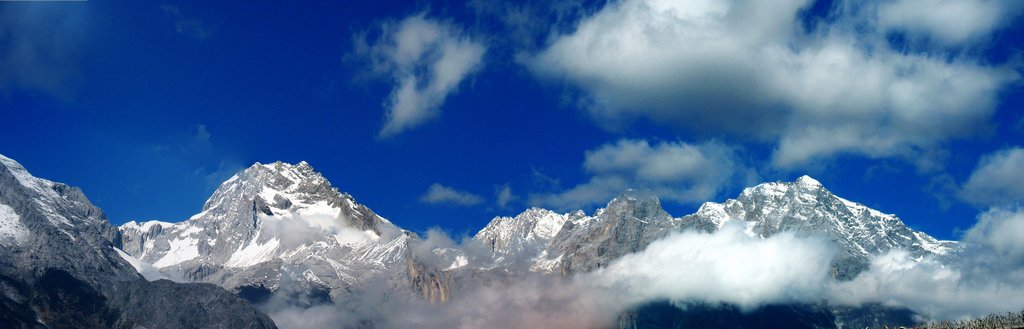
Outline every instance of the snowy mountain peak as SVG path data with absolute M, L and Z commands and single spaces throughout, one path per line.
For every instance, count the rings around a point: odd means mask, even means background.
M 823 187 L 823 185 L 817 180 L 807 175 L 801 175 L 795 182 L 803 186 L 812 187 Z
M 322 289 L 344 287 L 361 279 L 363 271 L 375 271 L 403 259 L 406 247 L 403 231 L 338 189 L 306 162 L 295 164 L 275 162 L 268 164 L 257 163 L 239 172 L 223 183 L 207 201 L 203 211 L 180 223 L 148 222 L 140 223 L 130 222 L 120 226 L 126 254 L 168 273 L 181 273 L 186 280 L 207 281 L 233 288 L 250 285 L 271 287 L 294 276 L 305 284 L 328 285 Z M 238 272 L 255 273 L 251 276 L 235 276 Z
M 204 212 L 209 211 L 214 208 L 222 207 L 234 200 L 251 200 L 260 199 L 263 205 L 275 206 L 280 209 L 286 209 L 297 203 L 311 204 L 336 198 L 339 193 L 323 176 L 304 161 L 294 165 L 278 161 L 270 164 L 257 163 L 231 177 L 220 185 L 204 206 Z
M 710 202 L 703 204 L 695 214 L 687 216 L 687 219 L 708 221 L 720 227 L 727 221 L 742 221 L 746 225 L 748 235 L 766 237 L 782 232 L 790 231 L 802 234 L 826 237 L 836 243 L 840 250 L 840 260 L 835 273 L 839 277 L 849 277 L 866 268 L 868 257 L 896 249 L 908 250 L 917 257 L 928 254 L 941 256 L 952 254 L 959 248 L 955 242 L 939 241 L 926 234 L 912 230 L 897 217 L 842 198 L 834 194 L 813 178 L 803 176 L 792 182 L 769 182 L 745 189 L 738 198 L 719 203 Z
M 745 188 L 740 195 L 740 199 L 750 198 L 759 199 L 790 199 L 798 202 L 807 203 L 812 203 L 820 200 L 818 199 L 834 197 L 834 195 L 828 190 L 817 180 L 809 176 L 804 175 L 791 182 L 780 181 L 764 183 L 751 187 Z

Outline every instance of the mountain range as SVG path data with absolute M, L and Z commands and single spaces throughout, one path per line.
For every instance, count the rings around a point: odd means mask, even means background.
M 209 323 L 245 320 L 245 327 L 273 327 L 268 318 L 235 295 L 259 306 L 273 302 L 302 307 L 348 303 L 371 287 L 385 287 L 387 299 L 445 303 L 479 282 L 513 281 L 526 276 L 568 276 L 600 270 L 623 256 L 643 251 L 647 246 L 676 232 L 691 231 L 713 233 L 728 225 L 741 225 L 748 236 L 762 240 L 786 232 L 828 240 L 838 250 L 830 269 L 832 278 L 848 281 L 869 268 L 870 258 L 899 248 L 917 258 L 928 257 L 953 262 L 963 249 L 959 242 L 939 240 L 908 227 L 897 217 L 836 196 L 814 179 L 805 175 L 792 182 L 768 182 L 744 189 L 736 199 L 704 203 L 695 213 L 676 218 L 663 209 L 657 197 L 629 189 L 590 215 L 581 210 L 564 213 L 533 207 L 513 217 L 497 217 L 467 241 L 457 244 L 436 242 L 395 225 L 332 184 L 306 162 L 254 164 L 221 184 L 198 213 L 183 222 L 133 221 L 114 228 L 78 189 L 32 177 L 13 159 L 0 158 L 0 242 L 5 245 L 0 266 L 5 295 L 0 315 L 29 327 L 48 322 L 65 301 L 38 295 L 47 280 L 63 280 L 95 290 L 90 296 L 106 300 L 102 310 L 78 310 L 83 314 L 107 314 L 94 321 L 152 327 L 133 316 L 171 302 L 182 308 L 193 304 L 172 302 L 174 297 L 145 298 L 156 302 L 135 303 L 128 300 L 189 290 L 188 298 L 219 303 L 208 307 L 231 312 L 202 313 L 211 318 L 187 319 Z M 866 323 L 903 314 L 883 307 L 856 309 L 809 305 L 774 313 L 823 318 L 811 327 L 833 327 L 843 323 Z M 679 318 L 679 308 L 654 304 L 620 317 L 620 327 L 634 327 L 670 313 Z M 753 316 L 727 307 L 699 312 L 737 318 Z

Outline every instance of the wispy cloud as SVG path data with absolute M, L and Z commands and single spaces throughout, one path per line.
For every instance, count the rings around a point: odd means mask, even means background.
M 512 192 L 510 187 L 507 183 L 500 188 L 496 192 L 496 203 L 499 208 L 507 208 L 510 204 L 516 197 Z
M 166 4 L 159 6 L 165 15 L 174 25 L 175 31 L 179 34 L 201 40 L 209 39 L 213 35 L 214 28 L 187 12 L 188 11 L 179 6 Z
M 434 183 L 428 188 L 427 192 L 420 197 L 421 202 L 433 204 L 450 204 L 462 206 L 470 206 L 479 204 L 483 202 L 483 198 L 474 194 L 456 189 L 436 183 Z
M 460 84 L 483 66 L 483 57 L 487 49 L 485 45 L 469 37 L 459 28 L 451 24 L 427 18 L 425 14 L 418 14 L 396 23 L 387 23 L 382 26 L 379 38 L 370 45 L 360 38 L 361 43 L 357 43 L 356 54 L 369 59 L 377 73 L 392 78 L 395 84 L 385 105 L 385 124 L 379 133 L 379 137 L 391 137 L 422 124 L 439 115 L 440 109 L 446 98 L 457 91 Z

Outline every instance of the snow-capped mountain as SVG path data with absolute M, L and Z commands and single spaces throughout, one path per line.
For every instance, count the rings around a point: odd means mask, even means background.
M 119 249 L 119 231 L 109 223 L 101 210 L 92 205 L 79 188 L 34 177 L 21 165 L 12 159 L 0 155 L 0 273 L 0 325 L 7 328 L 72 327 L 123 328 L 145 327 L 154 328 L 236 327 L 257 328 L 274 328 L 272 321 L 240 298 L 215 286 L 202 284 L 183 284 L 166 281 L 149 282 L 142 277 Z
M 367 286 L 379 287 L 384 279 L 388 297 L 444 302 L 467 287 L 490 282 L 510 282 L 527 270 L 548 276 L 588 272 L 605 266 L 623 256 L 644 250 L 649 244 L 677 231 L 715 232 L 731 221 L 744 227 L 749 236 L 765 238 L 785 231 L 832 240 L 840 255 L 833 265 L 833 276 L 847 280 L 866 268 L 869 257 L 894 249 L 907 249 L 916 257 L 954 258 L 961 248 L 956 242 L 941 241 L 907 227 L 899 218 L 838 197 L 807 175 L 792 182 L 770 182 L 745 189 L 736 199 L 704 203 L 696 213 L 676 218 L 665 211 L 657 197 L 629 189 L 590 215 L 580 211 L 561 213 L 533 207 L 514 217 L 497 217 L 475 235 L 468 245 L 437 247 L 400 228 L 334 187 L 307 163 L 254 164 L 223 183 L 205 204 L 201 212 L 182 222 L 129 222 L 120 227 L 120 246 L 143 272 L 181 280 L 214 283 L 256 301 L 280 295 L 301 306 L 322 303 L 361 303 L 358 293 Z
M 607 206 L 588 216 L 579 211 L 564 215 L 541 209 L 530 209 L 514 218 L 497 217 L 473 239 L 490 248 L 497 259 L 530 259 L 534 271 L 561 273 L 586 272 L 605 265 L 621 256 L 642 250 L 652 242 L 674 232 L 684 230 L 713 232 L 729 221 L 741 221 L 750 236 L 767 237 L 788 230 L 804 236 L 817 236 L 830 239 L 838 248 L 839 256 L 834 266 L 834 277 L 848 279 L 866 269 L 871 255 L 878 255 L 894 249 L 906 249 L 916 257 L 931 255 L 941 259 L 951 257 L 962 248 L 954 241 L 940 241 L 922 232 L 912 230 L 897 217 L 836 196 L 811 177 L 803 176 L 793 182 L 764 183 L 744 190 L 738 198 L 719 203 L 707 202 L 694 214 L 676 218 L 664 211 L 656 197 L 628 191 L 609 202 Z
M 311 303 L 328 302 L 359 288 L 359 283 L 376 276 L 389 277 L 409 295 L 418 290 L 425 296 L 443 299 L 448 297 L 432 287 L 431 275 L 438 276 L 433 268 L 419 263 L 409 246 L 420 241 L 414 234 L 402 230 L 334 187 L 307 163 L 291 164 L 277 162 L 270 164 L 255 164 L 225 181 L 206 202 L 201 212 L 182 222 L 173 224 L 155 221 L 139 223 L 129 222 L 120 227 L 124 250 L 132 256 L 161 270 L 166 275 L 189 281 L 211 282 L 238 292 L 256 290 L 264 295 L 284 289 L 292 289 Z
M 576 219 L 585 217 L 584 213 L 580 211 L 568 214 L 560 214 L 550 210 L 533 207 L 514 217 L 496 217 L 485 227 L 474 236 L 473 240 L 485 246 L 492 251 L 494 264 L 506 267 L 516 267 L 516 264 L 533 263 L 532 270 L 543 270 L 537 262 L 546 258 L 547 248 L 566 223 Z
M 896 215 L 886 214 L 861 204 L 844 199 L 832 193 L 816 180 L 808 176 L 802 176 L 794 182 L 778 182 L 761 184 L 744 190 L 738 198 L 719 203 L 710 202 L 703 204 L 695 214 L 684 217 L 682 221 L 709 221 L 720 227 L 724 222 L 735 220 L 742 221 L 746 226 L 748 235 L 767 237 L 783 231 L 791 231 L 803 235 L 813 235 L 829 238 L 838 248 L 838 256 L 834 275 L 839 278 L 851 278 L 868 267 L 870 255 L 879 255 L 894 249 L 906 249 L 916 258 L 930 255 L 940 259 L 949 259 L 963 248 L 955 241 L 940 241 L 923 232 L 913 230 L 904 224 Z

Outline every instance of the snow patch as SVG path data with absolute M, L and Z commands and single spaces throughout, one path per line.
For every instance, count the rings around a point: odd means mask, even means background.
M 468 260 L 466 256 L 462 255 L 458 255 L 457 257 L 456 255 L 455 261 L 447 268 L 444 270 L 451 270 L 460 268 L 465 266 L 468 264 Z
M 162 268 L 182 263 L 183 262 L 197 258 L 199 256 L 198 247 L 198 240 L 193 238 L 182 238 L 180 239 L 170 240 L 170 248 L 162 258 L 153 263 L 153 267 Z
M 930 236 L 921 232 L 913 231 L 913 235 L 917 238 L 917 242 L 920 244 L 921 248 L 935 254 L 940 255 L 948 255 L 951 251 L 949 248 L 942 245 L 936 240 Z
M 159 226 L 163 228 L 168 228 L 176 225 L 173 223 L 155 220 L 149 220 L 151 221 L 142 222 L 130 221 L 123 224 L 121 226 L 122 229 L 134 229 L 143 232 L 147 232 L 154 226 Z
M 807 175 L 803 175 L 796 180 L 796 182 L 804 186 L 813 187 L 822 187 L 823 185 L 817 180 Z
M 20 216 L 14 212 L 14 209 L 4 204 L 0 204 L 0 243 L 5 243 L 12 240 L 15 244 L 19 244 L 25 241 L 29 235 L 28 229 L 21 223 Z
M 162 279 L 171 279 L 164 274 L 160 272 L 157 268 L 152 265 L 135 258 L 118 248 L 112 247 L 119 256 L 126 261 L 140 274 L 148 281 L 154 281 Z
M 230 258 L 224 265 L 226 267 L 236 268 L 241 267 L 246 267 L 262 263 L 271 260 L 274 256 L 274 254 L 280 245 L 280 239 L 275 238 L 263 244 L 252 243 L 239 250 L 232 254 Z

